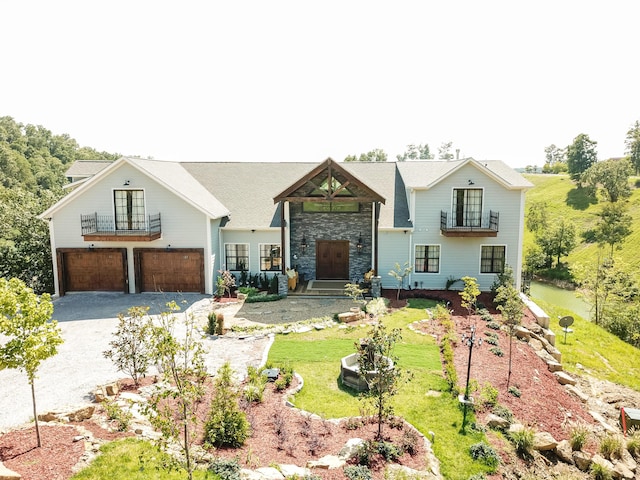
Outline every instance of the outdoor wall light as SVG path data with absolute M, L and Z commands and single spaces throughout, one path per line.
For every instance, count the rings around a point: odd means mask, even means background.
M 124 184 L 122 185 L 125 186 L 129 186 L 130 184 L 130 180 L 125 180 Z
M 300 244 L 301 253 L 305 253 L 308 246 L 308 244 L 305 236 L 304 233 Z
M 357 244 L 356 245 L 357 253 L 359 254 L 362 252 L 363 248 L 363 241 L 361 233 L 360 233 Z
M 94 248 L 94 244 L 92 244 L 94 243 L 90 244 L 88 248 L 89 250 L 93 250 Z
M 468 185 L 474 185 L 474 183 L 470 178 L 468 181 Z

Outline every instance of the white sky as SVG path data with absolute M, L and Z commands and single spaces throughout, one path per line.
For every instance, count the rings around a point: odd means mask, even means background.
M 25 124 L 41 125 L 57 134 L 67 133 L 84 146 L 117 153 L 174 160 L 251 161 L 321 161 L 330 156 L 337 160 L 377 148 L 385 149 L 391 161 L 411 143 L 428 143 L 436 155 L 442 142 L 451 141 L 461 154 L 479 159 L 501 159 L 513 167 L 544 164 L 544 147 L 553 143 L 563 148 L 582 132 L 596 140 L 599 159 L 623 155 L 626 132 L 640 116 L 639 44 L 640 1 L 545 0 L 527 1 L 302 1 L 129 1 L 0 0 L 0 113 Z

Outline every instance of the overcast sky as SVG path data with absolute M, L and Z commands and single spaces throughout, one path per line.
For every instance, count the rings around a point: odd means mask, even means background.
M 173 160 L 250 161 L 319 161 L 382 148 L 392 160 L 410 144 L 428 143 L 435 154 L 442 142 L 453 141 L 453 150 L 480 160 L 500 159 L 514 167 L 544 164 L 544 148 L 552 143 L 564 148 L 581 132 L 596 141 L 600 159 L 623 155 L 626 132 L 640 116 L 639 1 L 618 1 L 348 1 L 122 1 L 0 0 L 0 113 L 24 124 L 42 125 L 56 134 L 66 133 L 85 146 L 116 153 Z

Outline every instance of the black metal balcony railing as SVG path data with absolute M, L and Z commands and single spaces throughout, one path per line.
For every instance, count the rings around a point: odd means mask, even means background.
M 480 234 L 485 233 L 495 235 L 499 229 L 499 212 L 491 211 L 487 214 L 483 215 L 479 222 L 468 222 L 462 225 L 458 225 L 454 220 L 456 216 L 449 217 L 448 213 L 444 211 L 441 211 L 440 220 L 440 228 L 443 233 L 460 233 L 458 234 L 473 233 Z
M 146 236 L 159 235 L 161 232 L 161 217 L 160 213 L 148 216 L 138 215 L 98 215 L 96 212 L 91 214 L 81 215 L 81 227 L 82 235 L 137 236 Z

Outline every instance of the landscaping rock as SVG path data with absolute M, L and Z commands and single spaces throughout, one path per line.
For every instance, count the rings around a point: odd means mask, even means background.
M 279 464 L 279 470 L 285 478 L 303 478 L 307 477 L 312 474 L 310 469 L 291 464 Z
M 544 451 L 555 450 L 558 444 L 558 443 L 549 432 L 539 432 L 534 435 L 533 444 L 533 449 L 539 451 Z
M 553 373 L 554 372 L 562 371 L 563 369 L 562 364 L 561 364 L 554 360 L 547 360 L 546 363 L 549 371 Z
M 491 413 L 489 413 L 485 418 L 485 423 L 488 427 L 492 428 L 505 429 L 509 427 L 510 423 L 509 421 L 501 417 Z
M 516 338 L 523 339 L 528 341 L 531 337 L 531 333 L 527 328 L 520 326 L 516 326 L 514 333 L 516 337 Z
M 589 398 L 590 397 L 583 392 L 583 391 L 574 385 L 568 384 L 569 385 L 565 385 L 566 390 L 577 397 L 580 401 L 584 403 L 588 402 Z
M 307 462 L 307 468 L 311 468 L 328 469 L 330 470 L 342 468 L 347 462 L 338 456 L 334 455 L 327 455 L 317 460 Z
M 18 480 L 22 478 L 23 477 L 19 474 L 5 467 L 1 461 L 0 463 L 0 480 Z
M 525 427 L 522 424 L 518 423 L 514 423 L 509 426 L 508 433 L 517 433 L 523 431 Z
M 582 471 L 588 471 L 592 462 L 590 454 L 586 452 L 580 451 L 574 451 L 572 455 L 573 460 L 575 465 Z
M 273 467 L 262 467 L 255 470 L 256 472 L 260 474 L 262 479 L 271 480 L 284 480 L 284 475 L 280 471 Z
M 631 454 L 630 454 L 628 450 L 624 449 L 623 448 L 622 456 L 620 461 L 624 463 L 626 467 L 630 470 L 634 472 L 636 472 L 637 468 L 637 463 Z
M 432 472 L 428 471 L 423 471 L 415 470 L 405 466 L 397 464 L 389 464 L 386 468 L 384 478 L 395 478 L 418 479 L 439 479 L 440 477 L 436 474 Z
M 81 422 L 90 419 L 93 415 L 95 411 L 95 406 L 91 405 L 79 409 L 68 413 L 68 417 L 69 421 L 74 422 Z
M 554 374 L 561 385 L 576 385 L 577 381 L 572 377 L 565 372 L 564 371 L 560 371 L 558 372 L 554 372 Z
M 118 394 L 119 392 L 119 388 L 117 384 L 118 383 L 113 383 L 105 385 L 105 391 L 108 396 L 114 396 Z
M 339 458 L 343 459 L 347 461 L 353 457 L 357 452 L 358 448 L 364 443 L 364 440 L 359 438 L 352 438 L 347 441 L 338 454 Z
M 629 469 L 624 462 L 617 462 L 613 467 L 613 474 L 614 478 L 619 478 L 627 480 L 634 480 L 635 476 L 634 472 Z
M 614 466 L 611 462 L 600 455 L 595 453 L 591 459 L 592 463 L 594 463 L 600 465 L 609 470 L 612 471 L 614 470 Z
M 544 350 L 543 345 L 541 341 L 535 338 L 531 338 L 529 341 L 529 344 L 533 350 L 537 352 L 540 351 Z
M 555 452 L 558 458 L 565 463 L 572 465 L 574 464 L 573 457 L 573 450 L 568 440 L 561 440 L 556 447 Z

